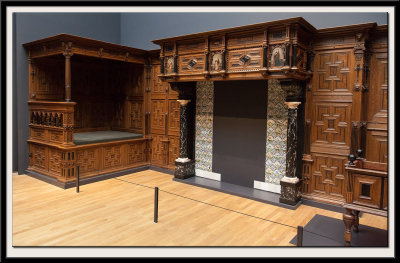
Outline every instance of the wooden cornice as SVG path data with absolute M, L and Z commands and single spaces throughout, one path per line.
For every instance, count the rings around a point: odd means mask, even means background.
M 201 38 L 203 39 L 208 36 L 217 35 L 223 35 L 229 33 L 240 33 L 245 31 L 262 30 L 266 28 L 285 25 L 292 24 L 299 24 L 305 29 L 310 32 L 314 32 L 317 30 L 302 17 L 295 17 L 293 18 L 285 19 L 266 22 L 248 25 L 228 28 L 198 33 L 179 36 L 172 37 L 168 38 L 153 40 L 152 42 L 156 44 L 161 45 L 164 43 L 173 42 L 180 40 L 195 40 Z
M 69 46 L 71 54 L 76 54 L 86 56 L 105 58 L 109 59 L 129 62 L 143 64 L 145 63 L 145 58 L 150 53 L 146 50 L 139 49 L 116 44 L 92 39 L 63 33 L 53 36 L 30 42 L 23 44 L 23 46 L 30 52 L 30 58 L 37 58 L 63 54 L 65 48 L 64 47 L 67 42 Z

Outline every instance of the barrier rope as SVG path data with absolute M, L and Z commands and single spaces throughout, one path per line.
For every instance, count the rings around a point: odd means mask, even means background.
M 259 217 L 241 212 L 223 207 L 198 200 L 188 197 L 177 194 L 163 190 L 159 189 L 159 191 L 163 192 L 180 197 L 186 199 L 204 204 L 214 207 L 222 209 L 239 214 L 255 218 L 261 220 L 266 221 L 284 226 L 292 228 L 297 230 L 297 227 L 278 222 L 271 220 Z M 128 183 L 144 187 L 152 189 L 155 189 L 155 187 L 148 186 L 141 184 L 116 178 L 113 179 L 121 181 Z M 319 236 L 338 242 L 338 241 L 330 237 L 323 235 L 304 229 L 303 228 L 303 232 L 306 232 Z

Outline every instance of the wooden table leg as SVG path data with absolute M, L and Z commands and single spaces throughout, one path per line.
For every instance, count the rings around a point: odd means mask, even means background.
M 359 232 L 359 227 L 358 229 L 359 223 L 359 215 L 360 211 L 353 210 L 355 211 L 353 211 L 354 213 L 354 232 Z
M 345 246 L 351 246 L 351 228 L 354 223 L 354 220 L 355 218 L 353 214 L 351 209 L 346 209 L 346 213 L 343 214 L 343 219 L 346 229 L 344 235 L 345 242 Z

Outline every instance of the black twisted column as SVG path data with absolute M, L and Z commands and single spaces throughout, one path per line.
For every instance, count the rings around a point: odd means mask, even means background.
M 179 154 L 179 158 L 175 160 L 175 170 L 174 174 L 176 178 L 181 179 L 185 179 L 191 177 L 195 175 L 195 167 L 194 160 L 188 159 L 188 118 L 189 120 L 188 112 L 188 108 L 187 106 L 190 100 L 177 100 L 180 104 L 180 133 Z
M 288 115 L 287 138 L 286 165 L 286 174 L 281 180 L 281 191 L 280 202 L 295 205 L 300 201 L 301 191 L 301 183 L 298 177 L 296 177 L 296 168 L 297 164 L 296 160 L 297 152 L 297 113 L 298 107 L 302 102 L 284 102 L 288 107 Z
M 298 151 L 301 146 L 298 145 L 298 140 L 297 136 L 298 132 L 298 108 L 301 103 L 302 83 L 293 79 L 280 80 L 281 87 L 286 93 L 286 104 L 288 108 L 287 140 L 286 161 L 286 175 L 281 179 L 280 184 L 281 185 L 280 202 L 292 205 L 297 205 L 301 198 L 301 180 L 296 175 L 297 159 Z

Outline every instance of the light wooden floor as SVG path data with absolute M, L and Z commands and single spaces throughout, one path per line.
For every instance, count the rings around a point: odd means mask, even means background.
M 343 214 L 302 205 L 294 211 L 243 198 L 173 181 L 174 176 L 150 170 L 81 186 L 79 195 L 74 188 L 65 190 L 25 175 L 13 175 L 13 246 L 293 246 L 289 242 L 296 234 L 297 229 L 263 220 L 265 219 L 296 227 L 300 225 L 304 226 L 314 215 L 318 214 L 341 219 Z M 387 222 L 386 218 L 365 214 L 360 219 L 359 223 L 387 230 Z M 157 224 L 153 222 L 154 202 L 154 189 L 157 185 L 159 189 L 159 219 Z M 208 205 L 194 200 L 198 200 L 212 205 Z M 241 213 L 229 211 L 234 210 Z

